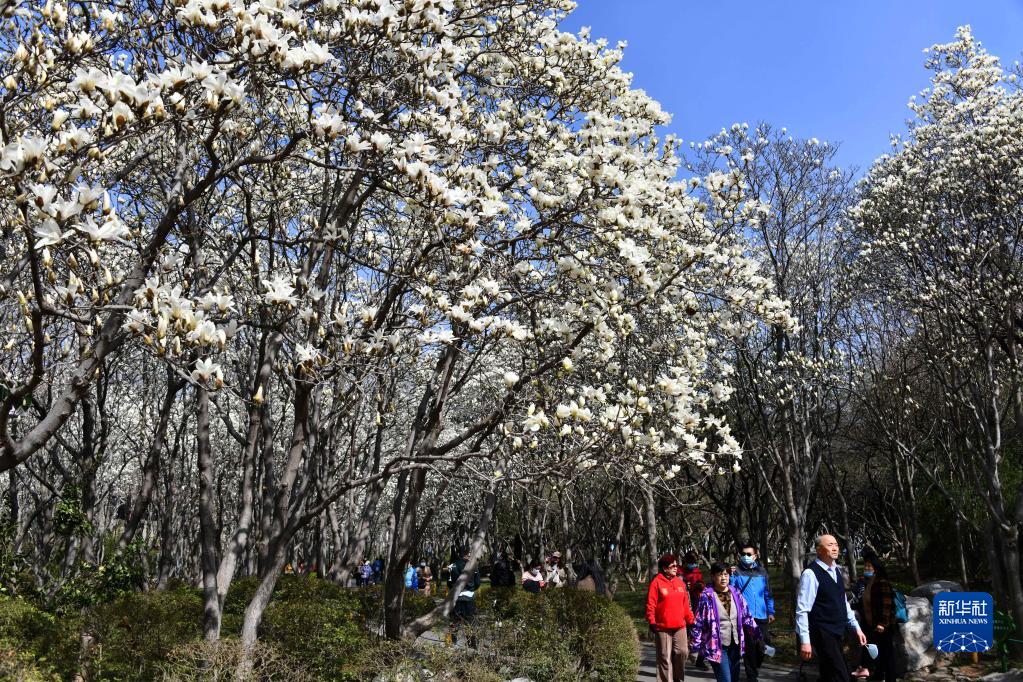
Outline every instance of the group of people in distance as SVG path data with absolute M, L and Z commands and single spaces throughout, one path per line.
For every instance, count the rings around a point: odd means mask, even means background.
M 766 655 L 772 655 L 770 628 L 775 619 L 775 607 L 767 573 L 754 543 L 745 543 L 740 548 L 737 566 L 721 562 L 711 564 L 706 584 L 698 568 L 696 555 L 690 552 L 679 561 L 674 554 L 665 554 L 658 560 L 658 573 L 649 584 L 645 614 L 655 643 L 658 682 L 679 682 L 684 679 L 685 664 L 691 652 L 696 655 L 698 668 L 709 662 L 717 682 L 739 682 L 740 663 L 745 661 L 746 681 L 755 682 Z M 863 577 L 852 587 L 853 603 L 846 599 L 846 579 L 837 564 L 839 545 L 833 535 L 820 535 L 815 543 L 817 557 L 802 573 L 797 594 L 795 620 L 801 660 L 810 661 L 816 654 L 822 682 L 849 682 L 850 678 L 867 678 L 875 675 L 887 682 L 895 680 L 892 638 L 896 623 L 893 591 L 883 564 L 874 552 L 866 552 Z M 847 628 L 855 632 L 860 648 L 860 665 L 852 674 L 848 671 L 842 647 Z M 867 643 L 877 647 L 868 654 Z
M 371 562 L 367 557 L 358 565 L 356 572 L 356 582 L 357 586 L 367 586 L 373 584 L 379 584 L 383 579 L 383 570 L 384 564 L 383 559 L 378 557 Z
M 506 550 L 499 553 L 494 561 L 490 576 L 490 583 L 496 587 L 514 587 L 516 583 L 516 574 L 521 570 L 521 587 L 527 592 L 538 593 L 547 588 L 558 588 L 568 585 L 568 574 L 562 560 L 562 554 L 558 551 L 552 552 L 545 561 L 534 560 L 524 567 Z M 577 561 L 572 564 L 576 589 L 608 595 L 607 589 L 600 566 L 584 561 Z

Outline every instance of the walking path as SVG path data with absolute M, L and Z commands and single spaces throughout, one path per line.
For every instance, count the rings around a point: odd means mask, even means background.
M 654 682 L 656 678 L 656 661 L 653 643 L 642 642 L 640 669 L 636 679 L 637 682 Z M 760 682 L 795 682 L 799 680 L 798 669 L 765 664 L 760 671 L 759 678 Z M 715 680 L 714 676 L 708 665 L 708 670 L 704 671 L 699 670 L 691 665 L 686 666 L 686 680 Z M 805 678 L 807 682 L 814 682 L 817 678 L 816 666 L 808 665 L 805 669 Z M 741 679 L 745 681 L 745 670 L 741 674 Z

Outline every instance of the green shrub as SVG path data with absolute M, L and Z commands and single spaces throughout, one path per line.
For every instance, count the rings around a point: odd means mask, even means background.
M 77 669 L 78 649 L 78 619 L 69 617 L 59 617 L 43 611 L 25 599 L 0 596 L 0 650 L 17 652 L 15 656 L 4 655 L 4 675 L 0 675 L 0 679 L 18 679 L 13 671 L 20 667 L 31 668 L 44 675 L 52 671 L 65 676 L 71 676 Z
M 12 682 L 60 682 L 61 676 L 43 663 L 36 661 L 34 656 L 29 652 L 20 650 L 16 647 L 10 647 L 0 643 L 0 679 Z
M 634 679 L 639 665 L 639 647 L 637 634 L 630 618 L 619 605 L 593 593 L 566 588 L 548 590 L 540 594 L 531 594 L 521 590 L 485 588 L 477 593 L 480 620 L 487 624 L 479 626 L 477 634 L 481 640 L 480 650 L 493 649 L 495 658 L 494 665 L 502 665 L 501 659 L 515 661 L 515 672 L 539 681 L 577 679 L 590 676 L 603 681 L 614 682 Z
M 598 597 L 592 593 L 568 590 L 568 601 L 584 601 L 589 610 L 583 610 L 574 614 L 570 610 L 568 617 L 577 619 L 577 624 L 581 631 L 581 650 L 584 667 L 595 674 L 598 680 L 634 680 L 639 666 L 639 642 L 631 618 L 622 608 L 610 600 Z M 580 600 L 574 595 L 587 595 L 586 599 Z
M 223 633 L 239 634 L 243 623 L 244 611 L 258 587 L 260 581 L 255 575 L 232 580 L 222 612 L 222 629 Z
M 165 662 L 161 664 L 159 674 L 156 678 L 168 682 L 233 682 L 238 679 L 238 672 L 242 657 L 242 647 L 239 639 L 225 638 L 213 643 L 197 640 L 181 646 L 172 651 Z M 277 648 L 264 643 L 256 643 L 251 652 L 252 669 L 242 682 L 312 682 L 317 679 L 293 656 L 285 655 Z
M 308 670 L 322 680 L 355 680 L 372 679 L 375 673 L 401 658 L 393 643 L 379 640 L 371 634 L 369 624 L 379 622 L 382 602 L 382 591 L 379 586 L 350 590 L 314 576 L 285 575 L 280 578 L 260 625 L 259 635 L 261 640 L 304 661 Z M 225 604 L 223 616 L 223 633 L 240 634 L 245 609 L 258 587 L 258 578 L 246 577 L 233 582 Z M 430 610 L 434 605 L 433 600 L 410 592 L 405 598 L 404 621 L 408 622 Z
M 127 594 L 109 603 L 96 606 L 85 615 L 85 630 L 93 638 L 84 657 L 84 665 L 91 679 L 121 680 L 126 679 L 153 679 L 162 663 L 173 650 L 200 637 L 203 609 L 202 598 L 198 591 L 190 588 Z
M 303 661 L 318 678 L 324 680 L 351 680 L 345 669 L 346 665 L 358 658 L 359 653 L 369 645 L 369 636 L 359 601 L 341 589 L 332 594 L 318 586 L 309 585 L 307 589 L 287 589 L 270 603 L 264 614 L 260 630 L 260 639 Z
M 49 606 L 58 613 L 77 613 L 83 609 L 112 602 L 124 595 L 134 593 L 143 587 L 144 583 L 142 554 L 146 551 L 143 541 L 139 539 L 128 545 L 123 551 L 111 552 L 102 564 L 78 563 L 73 578 L 61 584 Z
M 363 612 L 366 616 L 367 620 L 371 622 L 381 622 L 383 613 L 383 585 L 374 585 L 356 589 L 354 592 L 358 597 L 362 605 Z M 432 610 L 436 605 L 432 598 L 424 596 L 420 593 L 406 590 L 403 601 L 403 608 L 402 615 L 404 623 L 408 623 Z

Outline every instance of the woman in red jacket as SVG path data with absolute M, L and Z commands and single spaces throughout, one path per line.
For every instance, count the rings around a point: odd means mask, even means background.
M 695 621 L 686 584 L 678 575 L 679 567 L 675 556 L 669 553 L 662 556 L 658 562 L 660 572 L 651 582 L 648 592 L 646 614 L 655 643 L 657 662 L 657 682 L 681 682 L 684 678 L 684 665 L 688 655 L 687 626 Z

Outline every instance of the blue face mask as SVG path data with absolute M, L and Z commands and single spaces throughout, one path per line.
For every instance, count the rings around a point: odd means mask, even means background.
M 863 574 L 864 577 L 869 579 L 875 575 L 874 571 L 864 571 Z
M 755 563 L 754 557 L 747 555 L 741 555 L 740 560 L 741 564 L 746 567 L 752 567 Z
M 687 563 L 686 568 L 691 571 L 695 570 L 699 567 L 698 566 L 697 564 L 688 564 Z

